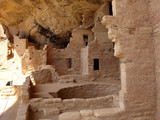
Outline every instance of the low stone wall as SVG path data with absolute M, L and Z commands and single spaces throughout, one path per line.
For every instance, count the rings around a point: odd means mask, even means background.
M 81 110 L 77 112 L 67 112 L 60 115 L 59 114 L 59 119 L 57 120 L 113 120 L 112 118 L 114 116 L 118 115 L 121 116 L 119 115 L 124 113 L 123 112 L 120 108 L 107 108 L 109 109 L 105 108 L 107 109 L 90 110 Z M 113 119 L 116 120 L 121 120 L 118 118 Z M 122 120 L 126 120 L 124 119 L 122 118 Z M 110 117 L 111 115 L 112 117 Z
M 30 77 L 27 77 L 25 82 L 24 83 L 22 87 L 21 96 L 21 98 L 22 100 L 17 113 L 17 117 L 16 120 L 28 120 L 29 116 L 29 110 L 28 107 L 29 109 L 29 104 L 28 104 L 30 99 L 31 93 L 31 89 L 30 84 L 31 86 L 30 82 L 30 80 L 31 82 Z
M 64 113 L 70 111 L 77 111 L 84 110 L 95 109 L 106 108 L 110 108 L 115 107 L 114 98 L 115 97 L 111 95 L 109 96 L 99 97 L 95 98 L 85 99 L 69 99 L 63 100 L 59 98 L 48 99 L 36 98 L 30 100 L 30 110 L 33 112 L 31 113 L 36 112 L 38 114 L 43 112 L 43 116 L 47 117 L 48 116 L 58 115 L 62 113 Z

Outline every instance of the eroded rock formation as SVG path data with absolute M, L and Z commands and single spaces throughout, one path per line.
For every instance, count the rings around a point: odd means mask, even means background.
M 0 21 L 3 25 L 5 28 L 7 33 L 9 34 L 8 37 L 12 42 L 13 36 L 13 35 L 18 34 L 22 37 L 25 38 L 29 38 L 30 41 L 43 45 L 45 44 L 52 43 L 56 46 L 55 47 L 61 48 L 66 46 L 69 41 L 70 35 L 71 37 L 71 32 L 72 30 L 80 25 L 82 20 L 82 15 L 95 13 L 94 12 L 103 4 L 103 0 L 22 0 L 1 0 L 0 7 Z

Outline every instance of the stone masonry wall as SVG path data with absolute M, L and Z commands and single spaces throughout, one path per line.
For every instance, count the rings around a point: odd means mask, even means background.
M 120 93 L 120 108 L 125 110 L 129 116 L 125 115 L 125 120 L 133 119 L 134 120 L 138 119 L 145 120 L 155 120 L 155 109 L 156 105 L 155 86 L 155 79 L 154 46 L 154 42 L 152 38 L 152 25 L 150 21 L 149 22 L 150 16 L 148 15 L 149 11 L 149 0 L 133 0 L 135 1 L 113 0 L 113 10 L 117 11 L 114 12 L 114 16 L 106 16 L 103 21 L 106 25 L 109 30 L 108 34 L 110 39 L 115 43 L 115 51 L 114 56 L 121 58 L 121 76 L 122 86 L 121 84 L 122 89 Z
M 72 34 L 73 37 L 71 37 L 70 42 L 67 47 L 68 48 L 62 49 L 58 49 L 52 48 L 48 49 L 47 58 L 48 59 L 47 62 L 50 66 L 51 65 L 55 66 L 56 70 L 60 75 L 75 74 L 81 74 L 81 59 L 80 55 L 81 51 L 80 50 L 85 47 L 83 40 L 83 35 L 87 34 L 88 36 L 89 41 L 92 41 L 93 39 L 93 34 L 91 30 L 86 30 L 82 28 L 78 28 L 74 30 Z M 72 59 L 72 68 L 70 69 L 68 68 L 67 59 L 70 58 Z
M 156 83 L 157 91 L 156 89 L 157 95 L 157 105 L 156 109 L 157 107 L 156 116 L 157 120 L 159 120 L 160 118 L 160 60 L 159 62 L 160 58 L 160 53 L 159 55 L 160 49 L 160 11 L 159 13 L 160 8 L 160 4 L 159 0 L 152 0 L 150 3 L 150 19 L 152 20 L 153 32 L 153 36 L 155 51 L 155 57 L 156 65 L 155 63 L 156 67 L 155 69 L 156 73 Z

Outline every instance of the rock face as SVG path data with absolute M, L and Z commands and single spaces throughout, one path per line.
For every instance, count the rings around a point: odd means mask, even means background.
M 72 30 L 80 25 L 82 20 L 82 15 L 93 13 L 99 8 L 102 3 L 103 5 L 103 0 L 33 0 L 22 0 L 24 1 L 18 0 L 0 0 L 0 21 L 8 34 L 9 37 L 8 38 L 12 39 L 14 34 L 18 34 L 22 37 L 30 38 L 28 39 L 31 41 L 42 45 L 46 44 L 51 43 L 55 44 L 55 46 L 61 48 L 61 47 L 65 47 L 68 42 L 71 35 Z

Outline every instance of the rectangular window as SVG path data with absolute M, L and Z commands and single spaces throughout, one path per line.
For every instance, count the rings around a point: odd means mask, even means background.
M 67 63 L 68 69 L 71 69 L 72 67 L 72 58 L 67 58 Z
M 99 59 L 94 59 L 94 70 L 99 70 Z
M 112 1 L 110 1 L 108 2 L 109 6 L 109 15 L 112 15 L 113 17 L 113 10 L 112 5 Z
M 87 46 L 88 46 L 88 35 L 83 35 L 84 45 Z

